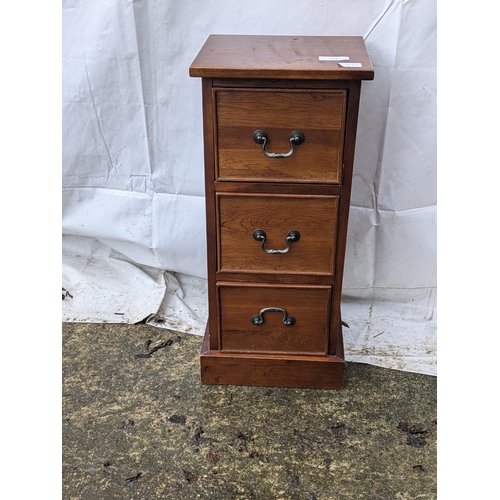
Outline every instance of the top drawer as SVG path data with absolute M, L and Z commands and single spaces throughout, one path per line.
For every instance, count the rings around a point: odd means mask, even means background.
M 286 182 L 341 184 L 341 180 L 346 104 L 346 90 L 287 90 L 265 89 L 230 89 L 213 89 L 216 114 L 216 176 L 219 181 Z M 304 135 L 304 142 L 293 145 L 293 153 L 286 157 L 269 157 L 264 154 L 261 144 L 254 142 L 254 133 L 258 129 L 268 134 L 264 150 L 269 153 L 288 154 L 291 150 L 290 138 L 293 131 L 301 131 Z

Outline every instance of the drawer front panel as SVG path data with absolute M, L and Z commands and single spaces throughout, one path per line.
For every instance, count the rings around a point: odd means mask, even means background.
M 334 259 L 336 240 L 339 196 L 274 195 L 217 194 L 219 224 L 218 265 L 219 271 L 278 273 L 289 274 L 299 273 L 332 275 L 334 271 Z M 257 229 L 265 232 L 265 241 L 254 239 L 254 233 Z M 297 231 L 300 235 L 297 241 L 286 241 L 291 231 Z M 287 253 L 265 253 L 263 247 L 269 251 L 275 250 L 284 251 L 289 246 Z
M 326 354 L 328 347 L 329 319 L 331 287 L 279 286 L 251 285 L 235 285 L 226 284 L 218 286 L 221 315 L 221 350 L 235 352 L 315 354 Z
M 276 182 L 316 182 L 337 184 L 341 182 L 346 102 L 346 90 L 319 91 L 269 90 L 215 89 L 217 148 L 217 179 Z M 295 146 L 292 154 L 285 158 L 269 158 L 262 151 L 262 145 L 255 142 L 253 136 L 255 130 L 264 130 L 267 135 L 266 151 L 270 153 L 288 153 L 290 149 L 290 134 L 299 129 L 304 135 L 304 142 Z

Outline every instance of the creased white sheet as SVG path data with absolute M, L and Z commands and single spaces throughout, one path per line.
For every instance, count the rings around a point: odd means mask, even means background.
M 424 295 L 416 302 L 423 304 L 427 295 L 436 300 L 436 8 L 434 0 L 346 0 L 290 3 L 284 0 L 250 4 L 220 0 L 197 2 L 89 0 L 63 2 L 63 285 L 74 297 L 63 300 L 63 321 L 135 321 L 163 318 L 162 324 L 199 334 L 204 331 L 205 225 L 201 99 L 201 81 L 188 76 L 188 67 L 210 33 L 313 35 L 363 35 L 375 69 L 375 80 L 362 84 L 344 283 L 345 294 L 343 314 L 351 317 L 351 328 L 346 331 L 346 358 L 430 374 L 436 371 L 435 340 L 435 315 L 417 322 L 408 302 L 418 290 Z M 91 258 L 75 258 L 93 248 Z
M 93 238 L 64 236 L 62 244 L 63 252 L 63 272 L 62 277 L 63 299 L 62 308 L 63 322 L 88 322 L 137 323 L 146 317 L 145 311 L 156 311 L 162 302 L 166 289 L 162 271 L 144 266 L 139 266 L 114 250 Z

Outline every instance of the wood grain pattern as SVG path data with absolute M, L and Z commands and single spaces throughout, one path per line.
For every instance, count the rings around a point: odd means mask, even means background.
M 336 238 L 339 196 L 331 196 L 233 194 L 217 194 L 219 223 L 218 266 L 219 271 L 238 271 L 280 273 L 333 274 Z M 290 243 L 290 250 L 284 254 L 266 254 L 261 247 L 261 242 L 253 239 L 253 233 L 257 228 L 266 231 L 265 249 L 286 249 L 286 238 L 289 231 L 295 230 L 300 232 L 300 240 Z
M 209 316 L 200 359 L 202 383 L 333 389 L 341 389 L 344 371 L 344 355 L 340 308 L 361 80 L 374 78 L 373 68 L 361 37 L 316 37 L 211 35 L 190 68 L 190 76 L 202 76 L 207 228 L 207 248 Z M 301 129 L 306 138 L 289 158 L 267 158 L 253 139 L 253 131 L 264 129 L 268 135 L 267 152 L 288 152 L 290 132 Z M 254 229 L 266 230 L 266 249 L 284 249 L 288 230 L 300 231 L 301 236 L 285 254 L 266 254 L 253 236 Z M 254 325 L 250 319 L 266 307 L 281 308 L 297 319 L 293 325 L 284 325 L 282 312 L 265 311 L 263 325 Z M 320 62 L 319 56 L 348 56 L 350 62 L 361 62 L 361 68 L 342 68 L 335 62 Z
M 202 384 L 223 384 L 247 386 L 258 386 L 340 390 L 342 386 L 345 367 L 344 357 L 334 356 L 305 356 L 275 355 L 241 354 L 223 353 L 219 351 L 210 351 L 209 346 L 210 331 L 207 325 L 200 357 L 200 372 Z M 343 353 L 343 348 L 339 345 L 337 350 Z
M 366 52 L 363 38 L 359 36 L 311 36 L 223 35 L 214 34 L 209 36 L 201 50 L 191 65 L 189 71 L 191 77 L 232 78 L 260 78 L 338 80 L 370 80 L 374 78 L 373 66 Z M 342 68 L 336 61 L 321 62 L 318 56 L 348 56 L 350 62 L 357 62 L 363 65 L 359 68 Z
M 218 284 L 220 306 L 222 313 L 220 340 L 222 352 L 244 352 L 310 354 L 326 354 L 328 349 L 329 319 L 329 308 L 331 287 L 318 287 L 289 285 L 271 286 L 259 284 L 251 285 L 247 283 L 236 284 L 230 283 Z M 263 314 L 264 324 L 254 325 L 250 320 L 263 309 L 269 307 L 279 307 L 295 318 L 295 325 L 283 325 L 283 312 L 267 312 Z
M 350 81 L 336 80 L 282 79 L 270 79 L 264 78 L 246 79 L 224 78 L 212 78 L 213 88 L 245 88 L 288 89 L 299 89 L 303 90 L 316 89 L 320 89 L 341 90 L 350 88 Z
M 347 110 L 346 131 L 346 139 L 344 151 L 344 169 L 341 201 L 340 201 L 336 256 L 335 265 L 336 281 L 334 285 L 334 290 L 332 302 L 331 319 L 331 324 L 336 325 L 340 325 L 341 321 L 341 305 L 342 287 L 347 237 L 353 171 L 358 117 L 361 82 L 356 81 L 352 81 Z M 342 335 L 341 327 L 338 331 L 332 330 L 329 352 L 335 355 L 338 344 L 337 335 Z
M 305 184 L 297 183 L 293 184 L 284 182 L 280 183 L 246 182 L 222 181 L 216 181 L 214 185 L 216 192 L 239 193 L 256 193 L 279 194 L 300 194 L 323 195 L 330 195 L 341 196 L 341 186 L 329 184 Z
M 275 274 L 267 272 L 256 272 L 251 274 L 247 271 L 242 271 L 238 272 L 234 271 L 225 272 L 216 272 L 216 277 L 218 282 L 226 281 L 241 282 L 248 281 L 250 278 L 252 282 L 257 283 L 277 284 L 278 283 L 284 284 L 307 285 L 333 285 L 334 279 L 333 275 L 299 274 L 293 274 L 289 273 L 285 274 Z
M 342 90 L 304 92 L 299 90 L 222 89 L 214 91 L 214 105 L 217 111 L 217 179 L 222 180 L 240 180 L 249 181 L 339 183 L 341 180 L 346 98 L 346 91 Z M 295 146 L 293 154 L 287 158 L 269 158 L 263 154 L 261 145 L 254 142 L 252 133 L 260 128 L 269 135 L 265 151 L 284 154 L 290 150 L 290 134 L 297 129 L 305 134 L 305 142 Z
M 204 144 L 205 180 L 206 231 L 207 253 L 208 317 L 208 322 L 212 331 L 216 331 L 219 323 L 216 292 L 217 249 L 216 248 L 217 242 L 214 236 L 217 232 L 217 222 L 215 200 L 215 190 L 214 183 L 215 173 L 213 168 L 206 168 L 215 164 L 214 149 L 214 134 L 215 122 L 214 117 L 213 102 L 211 98 L 212 88 L 212 80 L 208 78 L 202 78 L 202 85 L 203 122 Z M 215 350 L 218 349 L 218 337 L 214 336 L 210 338 L 210 348 Z

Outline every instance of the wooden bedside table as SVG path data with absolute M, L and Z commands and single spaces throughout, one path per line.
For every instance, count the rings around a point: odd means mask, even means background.
M 202 78 L 206 197 L 209 316 L 200 359 L 202 383 L 262 386 L 341 389 L 344 370 L 344 362 L 340 302 L 361 81 L 374 79 L 374 71 L 361 37 L 210 35 L 190 67 L 189 76 Z

